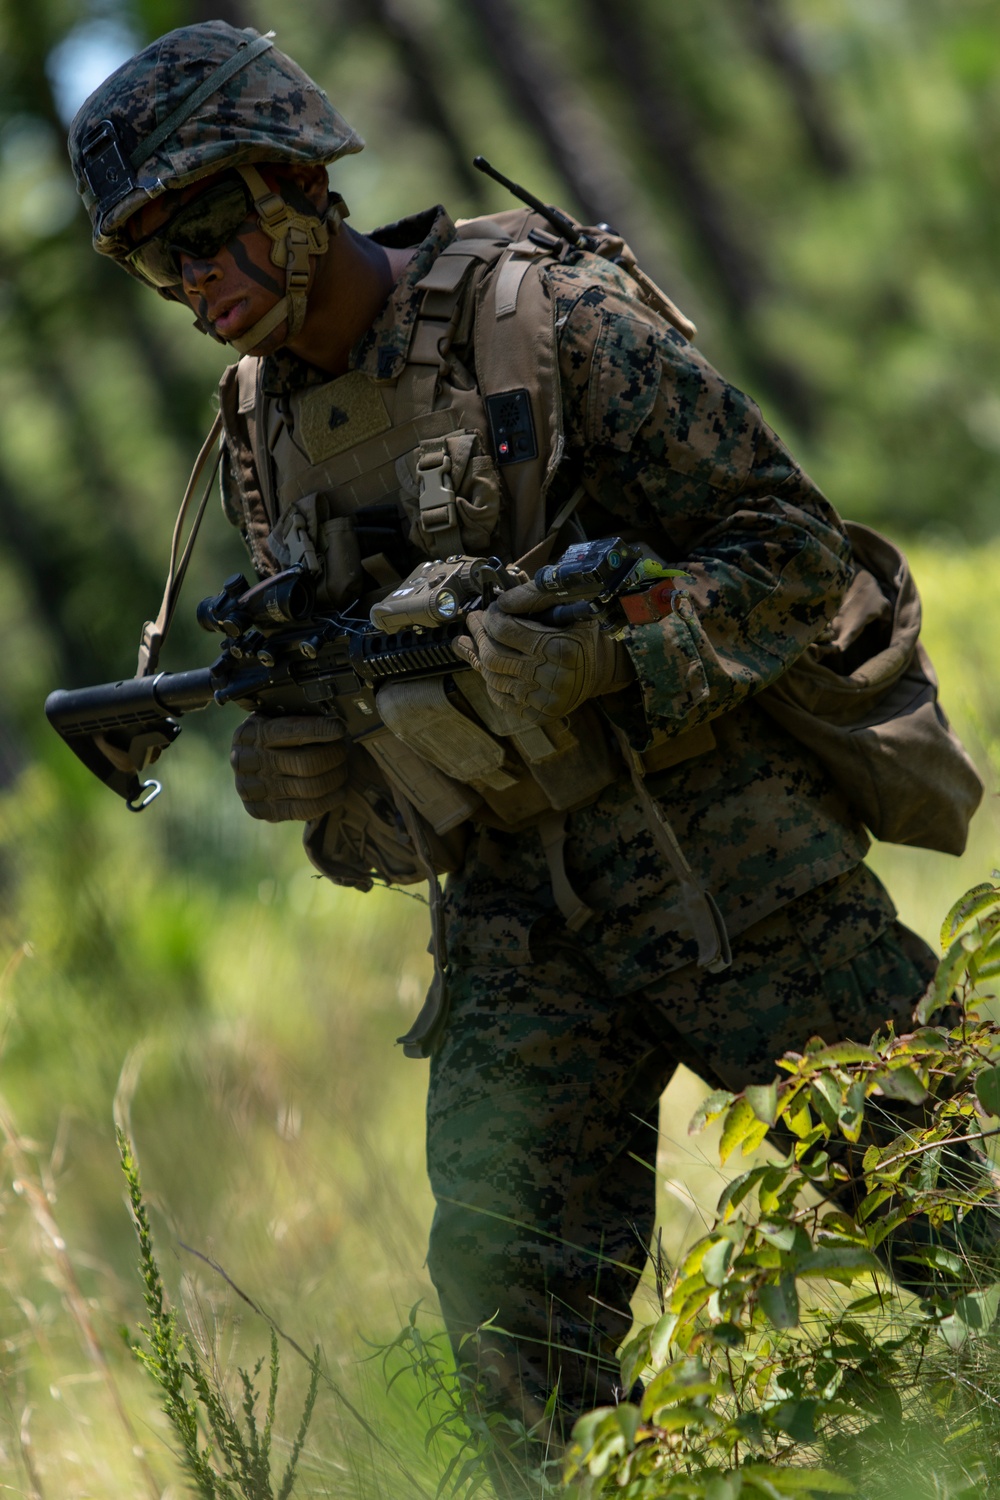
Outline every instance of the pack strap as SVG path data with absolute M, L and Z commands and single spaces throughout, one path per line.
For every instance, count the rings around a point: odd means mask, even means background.
M 569 878 L 565 863 L 565 845 L 567 837 L 567 815 L 565 811 L 553 810 L 539 818 L 537 828 L 548 868 L 551 888 L 557 906 L 564 919 L 567 930 L 571 933 L 579 932 L 595 914 L 574 888 Z
M 463 548 L 452 469 L 452 460 L 446 442 L 440 438 L 421 443 L 418 449 L 416 471 L 419 501 L 419 526 L 424 547 L 429 556 L 442 558 L 461 554 Z
M 700 883 L 691 868 L 666 816 L 645 785 L 643 763 L 638 753 L 633 750 L 623 730 L 612 724 L 612 728 L 628 767 L 637 797 L 646 815 L 648 828 L 658 849 L 680 885 L 682 906 L 698 944 L 697 965 L 712 973 L 722 972 L 731 965 L 731 950 L 725 922 L 713 897 Z
M 157 669 L 160 651 L 168 633 L 176 605 L 222 456 L 223 448 L 218 442 L 223 423 L 220 411 L 202 445 L 188 481 L 173 530 L 167 576 L 159 610 L 155 620 L 144 622 L 135 677 L 151 676 Z M 195 512 L 184 548 L 180 552 L 180 541 L 186 516 L 199 481 L 209 461 L 214 445 L 216 451 L 202 495 Z
M 575 512 L 587 493 L 584 486 L 580 484 L 557 511 L 542 540 L 516 561 L 515 566 L 532 576 L 537 569 L 545 565 L 549 560 L 559 533 Z
M 448 989 L 448 959 L 443 894 L 419 816 L 408 800 L 390 778 L 389 785 L 418 860 L 427 878 L 431 925 L 430 951 L 434 962 L 434 974 L 422 1007 L 410 1029 L 396 1040 L 408 1058 L 418 1059 L 429 1057 L 437 1045 L 447 1018 L 450 1000 Z

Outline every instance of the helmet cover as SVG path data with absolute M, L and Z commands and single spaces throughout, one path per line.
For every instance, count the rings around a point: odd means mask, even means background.
M 121 260 L 132 246 L 122 229 L 127 219 L 153 198 L 239 164 L 255 162 L 327 163 L 362 149 L 364 143 L 330 103 L 325 93 L 295 62 L 252 28 L 238 29 L 222 21 L 211 21 L 174 29 L 132 57 L 107 78 L 80 108 L 70 127 L 69 152 L 78 187 L 91 218 L 95 250 Z

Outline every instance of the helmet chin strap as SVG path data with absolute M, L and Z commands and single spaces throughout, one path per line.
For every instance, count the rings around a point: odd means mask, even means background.
M 327 253 L 331 235 L 338 233 L 347 210 L 341 199 L 335 202 L 322 220 L 300 213 L 269 187 L 260 172 L 251 165 L 241 165 L 236 168 L 249 187 L 261 228 L 272 240 L 271 263 L 285 270 L 285 295 L 256 324 L 236 338 L 220 341 L 229 343 L 241 355 L 249 354 L 283 323 L 287 322 L 286 340 L 295 336 L 303 326 L 313 274 L 309 258 Z

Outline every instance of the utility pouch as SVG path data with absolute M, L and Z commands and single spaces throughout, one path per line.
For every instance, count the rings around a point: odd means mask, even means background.
M 313 820 L 304 825 L 303 842 L 307 857 L 320 872 L 335 883 L 368 891 L 376 878 L 395 884 L 411 885 L 429 878 L 424 856 L 417 850 L 391 787 L 374 759 L 355 750 L 351 755 L 348 785 L 343 811 Z M 432 870 L 445 874 L 460 868 L 467 843 L 467 827 L 463 824 L 439 835 L 412 807 L 408 815 L 419 820 L 426 858 Z
M 377 763 L 392 786 L 401 792 L 420 816 L 436 833 L 444 835 L 475 814 L 482 806 L 482 799 L 476 791 L 447 775 L 386 727 L 364 739 L 363 747 Z
M 495 734 L 509 738 L 533 779 L 544 794 L 549 808 L 560 811 L 575 809 L 591 801 L 616 778 L 619 768 L 608 741 L 603 719 L 592 704 L 585 703 L 567 720 L 526 723 L 519 715 L 494 704 L 479 673 L 472 672 L 456 676 L 455 685 L 484 725 Z
M 493 458 L 483 450 L 479 433 L 461 431 L 426 440 L 397 461 L 396 469 L 400 499 L 409 527 L 409 540 L 425 555 L 436 558 L 463 553 L 476 556 L 488 552 L 500 513 L 500 482 Z
M 815 753 L 876 839 L 961 854 L 965 847 L 969 822 L 982 797 L 984 785 L 937 700 L 938 683 L 932 664 L 919 639 L 922 606 L 904 555 L 890 540 L 858 523 L 845 523 L 859 567 L 826 639 L 813 644 L 777 682 L 759 694 L 755 701 L 796 738 Z
M 363 572 L 361 555 L 354 519 L 349 516 L 330 516 L 328 498 L 323 493 L 311 493 L 298 500 L 285 511 L 267 539 L 269 548 L 283 568 L 303 564 L 315 578 L 317 602 L 338 608 L 357 598 L 362 589 Z

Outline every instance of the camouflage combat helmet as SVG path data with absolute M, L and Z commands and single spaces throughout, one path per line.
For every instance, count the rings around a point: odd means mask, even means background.
M 269 328 L 258 324 L 233 345 L 250 349 L 287 316 L 290 334 L 301 326 L 308 289 L 309 256 L 325 252 L 328 230 L 336 231 L 343 206 L 323 223 L 300 212 L 267 186 L 253 162 L 326 163 L 362 149 L 364 144 L 307 74 L 266 36 L 219 20 L 178 28 L 148 46 L 111 74 L 80 108 L 70 127 L 69 152 L 77 184 L 92 222 L 94 248 L 137 274 L 128 259 L 134 247 L 124 228 L 127 220 L 152 199 L 227 169 L 235 169 L 247 183 L 262 227 L 272 238 L 272 261 L 286 270 L 286 297 L 268 317 Z

